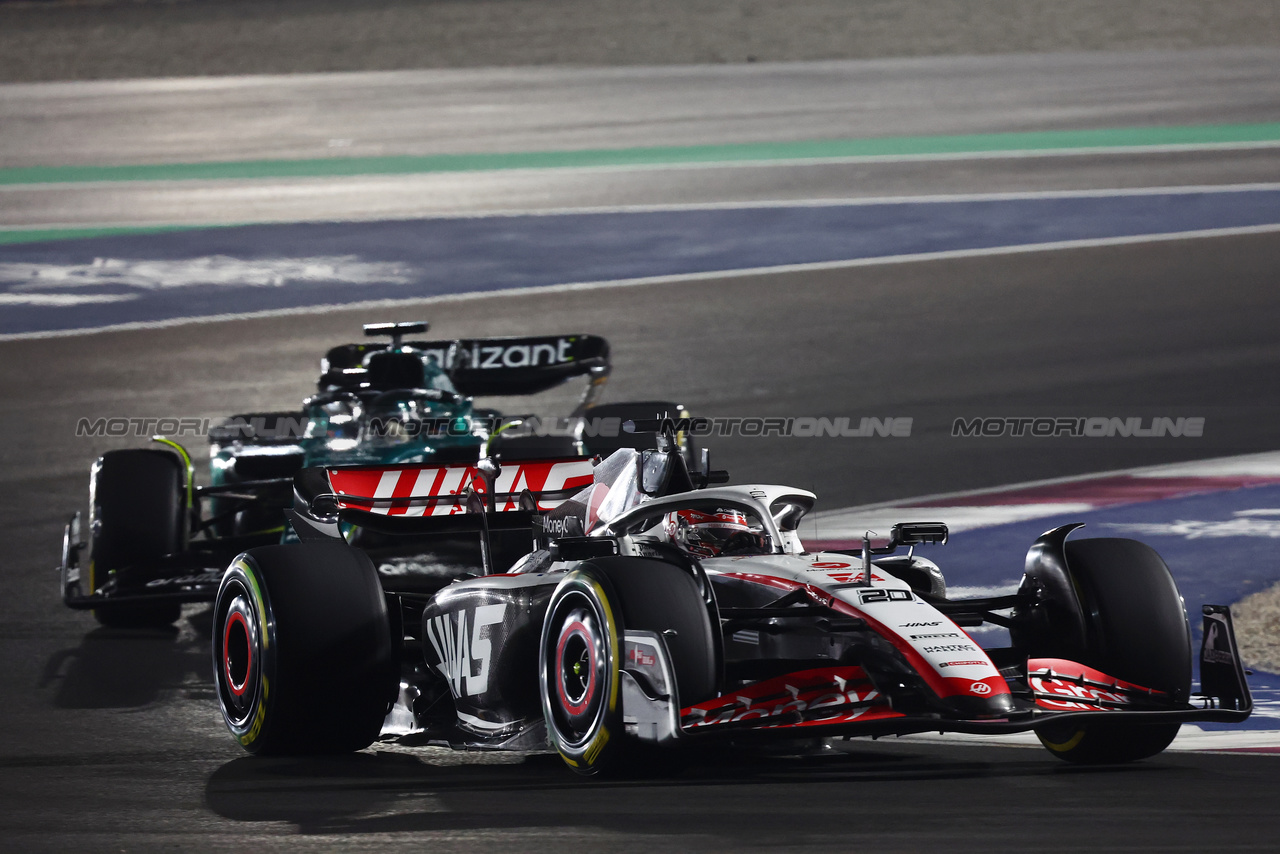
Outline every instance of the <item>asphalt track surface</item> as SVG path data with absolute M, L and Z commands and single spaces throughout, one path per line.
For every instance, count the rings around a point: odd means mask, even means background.
M 772 140 L 1213 123 L 1279 120 L 1276 46 L 1103 54 L 1081 53 L 664 67 L 469 69 L 6 85 L 1 97 L 7 120 L 2 166 L 177 162 L 339 156 L 574 149 Z M 333 150 L 330 140 L 347 140 L 342 152 Z
M 1135 0 L 1119 4 L 1105 0 L 973 0 L 944 5 L 930 0 L 796 0 L 783 4 L 744 0 L 470 0 L 466 2 L 421 2 L 414 0 L 206 0 L 185 3 L 156 0 L 13 0 L 0 3 L 0 81 L 51 80 L 338 71 L 409 68 L 565 65 L 580 66 L 700 64 L 1029 52 L 1176 49 L 1225 45 L 1278 45 L 1280 36 L 1274 4 L 1268 0 Z
M 15 183 L 2 170 L 41 167 L 183 164 L 271 159 L 313 161 L 477 153 L 489 154 L 838 139 L 1210 125 L 1280 121 L 1280 48 L 1231 48 L 1190 51 L 901 59 L 843 62 L 596 69 L 493 69 L 22 85 L 0 88 L 0 228 L 34 229 L 92 225 L 201 224 L 397 217 L 633 205 L 1264 182 L 1276 180 L 1278 149 L 1119 152 L 1070 157 L 922 158 L 899 162 L 688 164 L 649 169 L 543 169 L 291 178 L 284 175 L 211 181 L 171 180 Z
M 0 605 L 0 684 L 6 685 L 0 732 L 0 847 L 17 850 L 210 848 L 376 848 L 408 844 L 460 850 L 848 849 L 1059 850 L 1274 850 L 1280 789 L 1272 757 L 1173 753 L 1128 768 L 1072 769 L 1035 750 L 899 742 L 851 743 L 840 755 L 739 761 L 711 756 L 670 781 L 583 784 L 549 758 L 481 758 L 382 750 L 343 759 L 255 761 L 244 757 L 223 731 L 209 685 L 208 619 L 193 607 L 175 634 L 112 633 L 57 604 L 53 566 L 62 519 L 84 503 L 87 463 L 110 442 L 73 438 L 77 418 L 105 416 L 214 415 L 297 399 L 311 387 L 320 350 L 386 311 L 352 309 L 305 317 L 265 318 L 57 339 L 0 342 L 0 516 L 4 521 L 6 583 Z M 1046 477 L 1274 448 L 1280 352 L 1273 327 L 1280 314 L 1280 241 L 1263 234 L 732 278 L 696 286 L 678 282 L 577 294 L 531 294 L 423 306 L 441 336 L 590 330 L 610 338 L 616 362 L 609 398 L 673 396 L 712 416 L 914 416 L 910 439 L 726 439 L 714 445 L 715 459 L 742 480 L 779 481 L 816 489 L 825 508 Z M 1058 415 L 1205 415 L 1204 440 L 975 440 L 949 436 L 955 416 Z M 1208 155 L 1179 176 L 1250 169 L 1251 180 L 1275 180 L 1275 160 L 1255 152 Z M 1054 160 L 1061 179 L 1099 187 L 1093 157 Z M 1219 114 L 1221 121 L 1274 121 L 1275 100 Z M 923 178 L 897 173 L 904 189 L 925 193 L 953 169 L 935 164 Z M 1180 120 L 1197 121 L 1219 101 L 1210 95 Z M 756 170 L 782 185 L 792 167 L 780 166 Z M 863 167 L 876 181 L 893 165 Z M 1011 170 L 1001 180 L 1023 188 Z

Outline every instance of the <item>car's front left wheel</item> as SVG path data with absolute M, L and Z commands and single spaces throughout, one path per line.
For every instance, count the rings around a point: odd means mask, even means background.
M 543 705 L 550 743 L 573 770 L 581 774 L 659 770 L 671 764 L 671 752 L 628 738 L 623 727 L 620 680 L 626 628 L 660 633 L 670 653 L 678 701 L 684 707 L 713 697 L 718 676 L 713 620 L 694 577 L 681 568 L 661 560 L 622 556 L 596 559 L 582 563 L 565 575 L 550 600 L 540 643 L 540 680 Z

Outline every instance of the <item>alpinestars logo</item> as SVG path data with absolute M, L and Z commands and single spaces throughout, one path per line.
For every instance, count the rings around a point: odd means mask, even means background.
M 1202 662 L 1211 663 L 1233 665 L 1235 661 L 1226 633 L 1220 629 L 1220 622 L 1217 618 L 1208 624 L 1202 651 Z
M 498 604 L 476 607 L 468 632 L 468 611 L 462 610 L 437 616 L 426 622 L 427 635 L 439 659 L 437 668 L 448 682 L 455 697 L 476 696 L 487 692 L 491 642 L 485 627 L 502 623 L 508 605 Z

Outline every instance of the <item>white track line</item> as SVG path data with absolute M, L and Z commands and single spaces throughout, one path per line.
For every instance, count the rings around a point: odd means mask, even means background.
M 814 199 L 772 199 L 745 201 L 663 203 L 469 211 L 430 211 L 419 214 L 386 217 L 372 216 L 364 219 L 328 218 L 251 222 L 228 222 L 188 225 L 156 221 L 88 223 L 52 223 L 0 226 L 0 232 L 150 228 L 179 230 L 273 225 L 322 224 L 358 222 L 397 222 L 444 219 L 476 219 L 674 212 L 798 208 L 856 207 L 861 206 L 990 202 L 1065 199 L 1118 198 L 1169 195 L 1194 195 L 1280 191 L 1280 182 L 1254 182 L 1237 184 L 1174 185 L 1153 187 L 1026 191 L 820 198 Z M 169 181 L 93 182 L 0 185 L 0 192 L 38 188 L 106 188 L 113 184 L 133 188 L 198 185 L 207 182 L 191 180 Z M 310 178 L 282 178 L 277 181 L 304 184 L 415 176 L 365 175 Z M 225 179 L 247 183 L 249 179 Z
M 0 341 L 69 337 L 96 333 L 166 328 L 191 324 L 327 313 L 339 311 L 435 304 L 531 294 L 567 293 L 649 285 L 717 281 L 731 278 L 857 268 L 907 263 L 1012 255 L 1046 251 L 1096 248 L 1171 241 L 1265 234 L 1280 232 L 1280 223 L 1264 225 L 1043 243 L 886 256 L 836 261 L 711 271 L 700 273 L 669 275 L 515 288 L 434 296 L 378 300 L 251 312 L 177 318 L 160 321 L 122 323 L 88 329 L 58 330 L 0 335 Z

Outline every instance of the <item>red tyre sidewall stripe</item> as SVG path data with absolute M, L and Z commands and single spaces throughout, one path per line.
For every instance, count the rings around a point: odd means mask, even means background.
M 580 621 L 575 620 L 562 629 L 556 652 L 557 669 L 556 674 L 558 695 L 567 712 L 576 716 L 585 712 L 594 696 L 597 684 L 595 669 L 596 661 L 593 638 L 585 625 Z M 568 639 L 576 634 L 582 637 L 588 650 L 588 682 L 583 697 L 579 703 L 575 703 L 569 699 L 564 683 L 563 652 Z
M 227 689 L 237 697 L 243 697 L 244 693 L 248 688 L 248 678 L 253 670 L 253 640 L 248 629 L 248 624 L 240 611 L 234 611 L 227 616 L 227 625 L 223 631 L 223 671 L 227 677 Z M 248 660 L 244 665 L 244 681 L 237 686 L 232 673 L 232 660 L 227 650 L 232 634 L 232 625 L 237 621 L 244 635 L 244 648 L 248 653 Z

